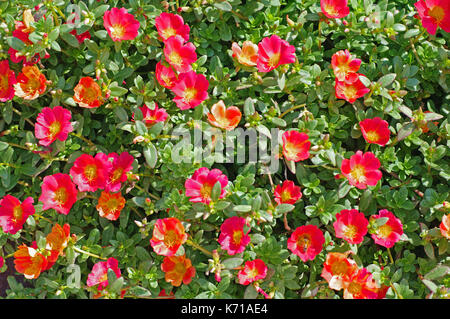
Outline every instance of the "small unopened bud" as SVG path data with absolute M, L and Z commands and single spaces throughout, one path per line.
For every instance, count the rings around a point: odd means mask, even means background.
M 133 139 L 133 144 L 140 143 L 144 141 L 146 139 L 142 136 L 138 136 Z
M 342 22 L 344 26 L 347 26 L 348 25 L 348 21 L 347 20 L 343 20 Z
M 288 24 L 290 27 L 294 27 L 295 26 L 295 22 L 294 21 L 290 19 L 288 15 L 286 15 L 286 19 Z

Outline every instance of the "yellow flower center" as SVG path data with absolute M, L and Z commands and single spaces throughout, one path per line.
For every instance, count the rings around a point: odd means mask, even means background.
M 377 132 L 375 131 L 368 131 L 370 132 L 366 132 L 366 136 L 368 141 L 373 142 L 375 142 L 379 140 L 379 136 Z
M 213 188 L 212 186 L 208 184 L 203 184 L 200 190 L 201 197 L 205 199 L 209 199 L 211 196 L 212 188 Z
M 189 103 L 197 94 L 197 90 L 194 88 L 186 88 L 184 92 L 184 99 Z
M 186 268 L 182 262 L 180 262 L 176 264 L 174 269 L 176 273 L 180 274 L 184 274 L 186 272 Z
M 280 53 L 274 53 L 269 59 L 269 63 L 268 61 L 269 66 L 274 68 L 277 67 L 278 64 L 280 60 Z
M 117 198 L 113 197 L 111 197 L 106 203 L 107 209 L 110 211 L 108 212 L 113 212 L 117 210 L 120 204 Z
M 54 201 L 55 201 L 61 205 L 65 203 L 67 201 L 68 197 L 67 190 L 63 187 L 61 187 L 57 189 L 54 194 Z
M 97 166 L 95 165 L 87 165 L 84 171 L 84 174 L 86 178 L 90 181 L 92 181 L 97 175 Z
M 324 9 L 329 15 L 333 16 L 337 16 L 339 14 L 338 12 L 333 5 L 329 4 L 325 4 L 327 5 L 324 5 Z
M 361 292 L 362 288 L 361 284 L 355 282 L 351 282 L 347 289 L 352 295 L 359 294 Z
M 9 82 L 7 74 L 0 74 L 0 91 L 4 90 L 5 91 L 7 90 L 9 86 Z
M 170 248 L 171 247 L 175 246 L 179 240 L 178 241 L 179 237 L 178 234 L 173 230 L 167 230 L 164 236 L 164 240 L 163 241 L 166 246 Z
M 299 153 L 298 146 L 295 144 L 288 142 L 286 142 L 284 146 L 286 155 L 287 155 L 288 159 L 288 160 L 296 158 L 298 153 Z
M 111 26 L 110 30 L 112 38 L 116 38 L 119 39 L 123 37 L 125 33 L 125 28 L 120 24 L 116 24 L 112 26 Z
M 253 268 L 249 270 L 247 274 L 248 278 L 252 279 L 256 277 L 258 274 L 258 270 L 255 268 Z
M 15 206 L 13 210 L 13 221 L 16 222 L 17 220 L 21 220 L 22 219 L 23 211 L 22 207 L 19 205 L 17 206 Z
M 432 17 L 434 21 L 438 24 L 443 20 L 445 16 L 445 12 L 443 8 L 440 6 L 433 6 L 429 11 L 428 13 L 430 17 Z
M 172 84 L 172 82 L 169 76 L 165 75 L 161 75 L 162 82 L 163 81 L 166 85 L 167 86 L 171 86 Z
M 303 252 L 307 250 L 311 243 L 310 237 L 306 234 L 301 236 L 300 236 L 297 241 L 297 245 L 300 249 Z
M 233 232 L 233 243 L 236 245 L 240 245 L 243 235 L 243 232 L 239 230 Z
M 291 195 L 289 191 L 286 190 L 281 193 L 281 198 L 282 202 L 285 202 L 290 200 L 291 199 Z
M 366 180 L 365 173 L 365 168 L 360 165 L 356 165 L 352 170 L 350 174 L 355 180 L 359 182 L 363 182 Z
M 93 102 L 96 98 L 97 100 L 98 95 L 96 90 L 92 87 L 89 87 L 85 88 L 83 96 L 84 100 L 88 101 L 88 103 Z
M 114 182 L 120 179 L 123 173 L 123 168 L 120 167 L 115 170 L 114 171 L 111 177 L 111 181 Z
M 53 137 L 60 133 L 61 129 L 61 123 L 58 121 L 54 121 L 49 127 L 49 133 L 50 137 Z
M 175 65 L 180 66 L 183 64 L 183 60 L 181 56 L 180 56 L 178 52 L 174 51 L 172 51 L 169 56 L 170 63 Z
M 335 261 L 331 267 L 331 271 L 333 275 L 343 275 L 347 273 L 348 269 L 348 265 L 343 261 L 337 261 L 336 263 Z
M 389 225 L 385 224 L 378 228 L 377 234 L 381 237 L 386 238 L 392 233 L 392 229 Z
M 356 96 L 357 92 L 357 88 L 355 86 L 351 85 L 346 85 L 345 87 L 344 85 L 343 91 L 344 95 L 348 98 L 352 98 Z
M 177 34 L 175 29 L 169 27 L 169 28 L 166 29 L 162 31 L 163 37 L 163 38 L 168 39 L 169 37 L 176 36 Z
M 347 225 L 349 226 L 345 226 L 344 235 L 348 238 L 353 239 L 357 233 L 357 227 L 354 225 Z

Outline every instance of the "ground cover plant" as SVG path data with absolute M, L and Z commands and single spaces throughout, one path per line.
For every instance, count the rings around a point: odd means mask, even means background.
M 449 298 L 449 244 L 450 234 L 449 147 L 450 64 L 448 43 L 450 28 L 450 2 L 446 0 L 393 1 L 359 0 L 237 0 L 117 1 L 17 0 L 0 2 L 0 272 L 0 278 L 7 283 L 3 298 L 223 298 L 404 299 Z

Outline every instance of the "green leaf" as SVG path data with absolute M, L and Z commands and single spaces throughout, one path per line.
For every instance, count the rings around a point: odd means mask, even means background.
M 221 194 L 222 188 L 221 184 L 218 180 L 213 187 L 211 191 L 211 201 L 213 202 L 217 202 Z
M 450 267 L 448 266 L 442 265 L 438 265 L 425 275 L 424 277 L 429 280 L 435 280 L 443 277 L 449 274 L 450 274 Z
M 409 30 L 405 32 L 404 37 L 406 39 L 419 35 L 420 31 L 419 29 L 409 29 Z
M 387 74 L 381 77 L 377 82 L 378 83 L 383 87 L 386 87 L 393 83 L 397 75 L 396 73 L 389 73 L 391 74 Z
M 276 212 L 283 214 L 292 211 L 295 207 L 296 206 L 289 204 L 279 204 L 276 208 Z
M 222 265 L 223 265 L 225 269 L 233 269 L 239 266 L 243 263 L 244 259 L 240 258 L 230 258 L 223 260 Z
M 146 161 L 148 165 L 152 168 L 153 168 L 156 166 L 158 155 L 157 151 L 155 147 L 151 142 L 144 147 L 143 153 Z
M 249 205 L 237 205 L 233 207 L 233 210 L 237 212 L 250 212 L 252 209 L 253 208 Z
M 212 4 L 218 9 L 224 11 L 228 11 L 228 12 L 232 10 L 232 6 L 228 1 L 225 1 L 221 2 Z
M 123 95 L 127 93 L 129 89 L 117 86 L 110 86 L 109 88 L 111 96 L 114 97 L 118 97 Z

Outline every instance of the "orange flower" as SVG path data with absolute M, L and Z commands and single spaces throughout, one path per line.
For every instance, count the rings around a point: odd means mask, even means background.
M 235 42 L 232 43 L 232 49 L 233 53 L 232 55 L 240 64 L 251 67 L 257 65 L 258 51 L 258 46 L 252 42 L 250 41 L 244 41 L 241 50 L 241 47 Z
M 47 81 L 45 75 L 43 75 L 37 67 L 33 65 L 34 66 L 24 66 L 21 73 L 17 77 L 17 83 L 14 84 L 14 87 L 16 96 L 20 97 L 26 100 L 33 100 L 37 98 L 45 92 L 46 88 L 46 83 Z
M 183 283 L 186 285 L 190 283 L 196 272 L 195 268 L 191 265 L 191 260 L 184 255 L 180 256 L 175 256 L 165 257 L 161 266 L 161 270 L 165 272 L 165 280 L 174 286 L 178 287 Z
M 356 262 L 352 260 L 347 258 L 350 252 L 342 253 L 335 252 L 331 252 L 327 254 L 321 275 L 328 283 L 330 288 L 336 290 L 341 290 L 343 287 L 345 282 L 348 282 L 352 276 L 358 269 Z
M 89 108 L 94 108 L 98 107 L 103 104 L 103 99 L 101 89 L 99 85 L 90 77 L 82 77 L 79 82 L 74 89 L 74 95 L 73 99 L 80 107 Z
M 157 220 L 153 231 L 153 235 L 150 243 L 154 250 L 158 255 L 169 256 L 174 256 L 177 251 L 182 244 L 186 241 L 188 236 L 185 232 L 184 226 L 182 224 L 177 218 L 171 217 L 170 218 L 160 219 Z
M 125 207 L 125 200 L 122 196 L 120 192 L 116 193 L 111 193 L 107 191 L 102 191 L 102 192 L 98 201 L 98 205 L 96 207 L 98 211 L 100 216 L 106 218 L 110 220 L 118 220 L 121 210 Z
M 59 256 L 63 254 L 64 249 L 67 247 L 70 237 L 70 225 L 65 223 L 63 227 L 56 223 L 53 227 L 51 232 L 47 235 L 46 240 L 46 249 L 51 252 L 49 257 L 48 255 L 48 264 L 46 269 L 49 269 L 56 261 Z
M 47 265 L 47 260 L 42 254 L 38 252 L 36 242 L 34 242 L 30 248 L 24 244 L 20 245 L 14 255 L 15 261 L 14 259 L 15 268 L 18 272 L 24 274 L 25 278 L 30 279 L 34 279 L 38 278 L 41 272 L 46 269 Z
M 309 151 L 311 144 L 309 137 L 306 133 L 300 132 L 294 130 L 290 130 L 283 133 L 282 137 L 283 143 L 283 154 L 286 160 L 295 162 L 302 161 L 308 159 L 310 155 Z
M 379 288 L 377 285 L 370 272 L 368 272 L 366 268 L 361 268 L 350 276 L 349 280 L 344 283 L 344 299 L 377 299 L 382 296 L 379 296 Z
M 218 101 L 220 102 L 214 104 L 211 108 L 211 113 L 208 113 L 208 121 L 213 125 L 220 128 L 227 130 L 233 130 L 239 123 L 241 119 L 242 114 L 238 107 L 234 106 L 230 106 L 227 108 L 222 100 Z

